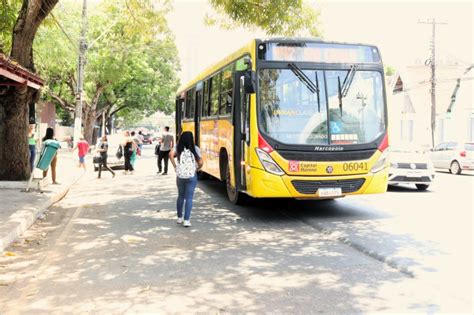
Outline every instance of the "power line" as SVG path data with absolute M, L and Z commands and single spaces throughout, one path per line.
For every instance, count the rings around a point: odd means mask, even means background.
M 75 42 L 74 42 L 66 31 L 56 18 L 52 12 L 52 9 L 53 8 L 49 7 L 50 12 L 49 15 L 50 15 L 57 26 L 66 37 L 74 49 L 75 52 L 76 50 L 76 46 Z M 47 15 L 46 11 L 41 7 L 40 6 L 40 10 L 46 15 Z
M 74 41 L 72 40 L 63 27 L 56 18 L 52 12 L 51 11 L 51 15 L 53 19 L 62 32 L 66 37 L 70 43 L 74 48 L 75 50 L 76 46 L 76 45 Z

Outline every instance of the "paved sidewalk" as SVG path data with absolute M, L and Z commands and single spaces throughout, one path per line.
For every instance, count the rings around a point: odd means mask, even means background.
M 20 191 L 22 189 L 0 189 L 0 252 L 2 252 L 24 232 L 50 207 L 65 196 L 73 184 L 79 180 L 84 174 L 83 170 L 78 168 L 72 152 L 68 150 L 60 150 L 57 165 L 57 181 L 61 184 L 57 185 L 52 184 L 50 171 L 48 174 L 46 184 L 42 191 L 32 189 L 28 193 Z M 87 166 L 90 166 L 86 174 L 92 175 L 93 169 L 90 161 L 93 157 L 89 156 L 87 161 Z

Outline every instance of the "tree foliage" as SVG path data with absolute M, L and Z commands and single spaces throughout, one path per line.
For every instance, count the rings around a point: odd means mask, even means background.
M 395 68 L 392 67 L 388 65 L 387 64 L 384 68 L 386 77 L 387 76 L 391 76 L 395 74 L 396 72 Z
M 7 53 L 10 51 L 11 47 L 12 31 L 19 11 L 21 6 L 21 1 L 17 0 L 0 0 L 0 52 Z
M 121 116 L 130 121 L 137 120 L 158 110 L 170 112 L 173 102 L 173 96 L 178 84 L 176 76 L 178 68 L 177 52 L 173 38 L 166 23 L 165 14 L 171 6 L 168 1 L 160 2 L 147 0 L 109 1 L 98 4 L 89 20 L 87 62 L 85 70 L 85 82 L 84 87 L 86 100 L 83 113 L 84 131 L 87 139 L 91 141 L 93 125 L 103 112 L 108 116 L 113 113 Z M 48 78 L 48 92 L 46 97 L 54 101 L 64 110 L 74 111 L 75 105 L 75 73 L 77 54 L 71 47 L 60 28 L 48 26 L 40 36 L 36 48 L 46 55 L 42 69 Z M 73 14 L 69 5 L 66 10 L 58 6 L 55 15 L 64 28 L 71 31 L 70 37 L 79 37 L 79 27 L 69 23 L 80 20 L 79 17 L 72 18 L 71 14 L 80 15 L 80 7 Z
M 303 35 L 320 36 L 318 21 L 319 13 L 313 8 L 302 0 L 209 0 L 219 16 L 212 16 L 208 14 L 206 20 L 208 24 L 220 24 L 221 26 L 229 28 L 238 25 L 246 27 L 257 27 L 263 29 L 268 35 L 279 35 L 288 36 Z

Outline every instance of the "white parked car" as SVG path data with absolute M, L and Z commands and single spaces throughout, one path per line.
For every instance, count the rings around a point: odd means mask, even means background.
M 418 190 L 426 190 L 435 178 L 435 170 L 428 154 L 421 148 L 410 146 L 391 146 L 389 150 L 389 157 L 391 164 L 388 182 L 389 185 L 407 184 L 415 184 Z
M 460 174 L 464 170 L 474 170 L 474 143 L 468 143 L 456 142 L 453 141 L 449 142 L 444 142 L 439 144 L 432 150 L 431 154 L 431 158 L 434 164 L 434 167 L 438 169 L 444 169 L 448 170 L 453 174 Z

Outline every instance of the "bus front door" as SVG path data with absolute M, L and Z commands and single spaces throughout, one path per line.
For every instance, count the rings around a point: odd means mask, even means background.
M 246 94 L 244 87 L 244 81 L 245 71 L 237 71 L 234 73 L 233 114 L 233 126 L 234 130 L 233 141 L 233 156 L 234 178 L 236 194 L 235 199 L 241 199 L 240 193 L 246 191 L 245 163 L 246 143 L 249 138 L 249 131 L 248 124 L 249 111 L 248 94 Z

